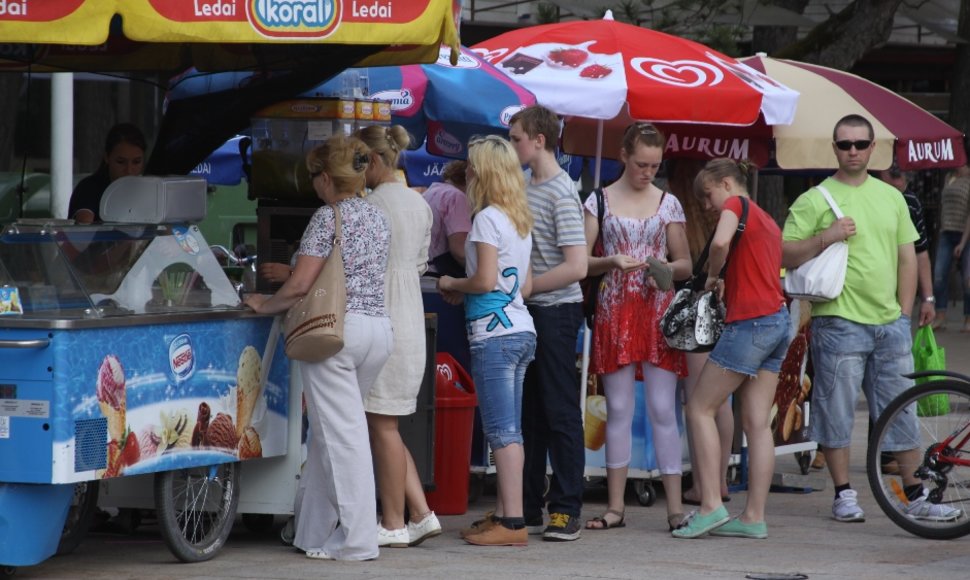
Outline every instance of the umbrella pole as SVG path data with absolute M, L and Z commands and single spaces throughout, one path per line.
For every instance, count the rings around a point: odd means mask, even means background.
M 585 419 L 588 373 L 591 345 L 591 329 L 586 325 L 584 316 L 583 332 L 580 392 L 581 414 L 585 425 Z M 594 189 L 600 187 L 602 150 L 603 141 L 604 121 L 601 119 L 597 121 L 596 152 L 594 168 Z
M 601 173 L 601 168 L 602 148 L 603 142 L 604 122 L 601 118 L 597 122 L 596 147 L 596 152 L 594 166 L 594 189 L 600 187 Z

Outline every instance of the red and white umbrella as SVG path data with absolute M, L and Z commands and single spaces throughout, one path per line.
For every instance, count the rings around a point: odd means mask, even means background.
M 789 123 L 794 117 L 798 93 L 733 58 L 693 41 L 616 21 L 608 14 L 603 20 L 566 22 L 517 29 L 484 41 L 471 47 L 500 70 L 536 95 L 537 101 L 561 115 L 583 117 L 604 121 L 616 118 L 627 108 L 630 117 L 640 120 L 711 125 L 746 126 L 762 120 L 768 125 Z M 597 153 L 602 151 L 601 142 L 597 142 Z
M 758 55 L 742 60 L 749 66 L 799 91 L 802 95 L 792 124 L 771 127 L 777 165 L 783 169 L 836 168 L 836 159 L 832 150 L 832 129 L 838 120 L 848 114 L 861 114 L 874 124 L 876 146 L 869 165 L 874 169 L 884 169 L 891 165 L 894 153 L 900 169 L 910 170 L 958 167 L 964 165 L 967 159 L 962 133 L 912 102 L 877 84 L 846 72 L 816 65 Z
M 768 125 L 789 123 L 793 117 L 798 94 L 736 60 L 697 42 L 613 20 L 609 13 L 605 19 L 593 21 L 574 21 L 520 28 L 484 41 L 472 47 L 487 60 L 535 94 L 541 103 L 559 114 L 607 120 L 617 116 L 626 103 L 632 118 L 653 121 L 671 121 L 723 125 L 751 125 L 763 114 Z

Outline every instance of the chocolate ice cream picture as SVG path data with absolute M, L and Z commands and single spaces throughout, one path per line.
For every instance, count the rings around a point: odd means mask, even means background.
M 197 419 L 192 435 L 191 442 L 191 447 L 199 447 L 203 445 L 206 432 L 209 426 L 211 411 L 209 405 L 204 402 L 199 404 Z

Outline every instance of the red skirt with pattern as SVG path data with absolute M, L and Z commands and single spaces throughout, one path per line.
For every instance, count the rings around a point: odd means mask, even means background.
M 661 332 L 659 320 L 673 297 L 673 291 L 662 291 L 650 285 L 632 284 L 620 284 L 609 289 L 608 281 L 601 290 L 601 298 L 597 305 L 592 342 L 589 372 L 600 374 L 610 373 L 630 364 L 646 362 L 658 367 L 675 373 L 682 378 L 688 375 L 685 354 L 668 346 Z M 623 274 L 615 271 L 605 277 L 642 276 L 642 273 Z M 638 378 L 641 372 L 637 369 Z

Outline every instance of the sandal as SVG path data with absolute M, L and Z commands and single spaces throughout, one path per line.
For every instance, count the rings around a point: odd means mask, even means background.
M 625 527 L 625 513 L 610 509 L 607 509 L 603 516 L 594 517 L 586 522 L 585 527 L 588 530 L 606 530 Z M 611 514 L 619 518 L 616 522 L 611 522 L 605 518 L 606 516 Z M 593 526 L 589 524 L 597 524 Z

